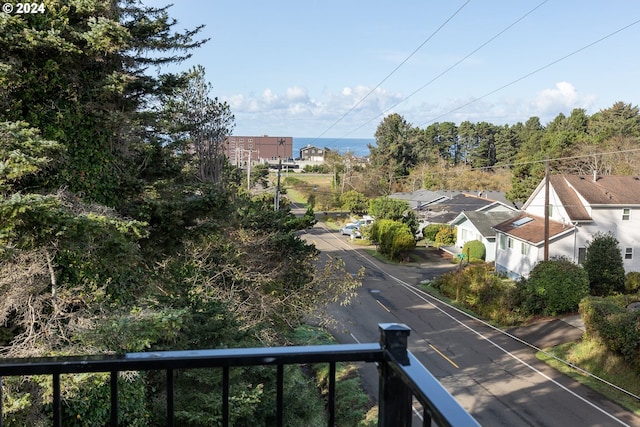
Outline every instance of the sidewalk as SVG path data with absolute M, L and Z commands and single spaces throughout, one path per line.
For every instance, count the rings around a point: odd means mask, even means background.
M 584 324 L 580 315 L 572 315 L 561 319 L 543 320 L 527 326 L 508 329 L 507 332 L 539 348 L 546 348 L 581 339 L 584 332 Z
M 585 326 L 582 317 L 578 314 L 570 316 L 568 316 L 561 319 L 559 319 L 567 323 L 572 326 L 581 330 L 584 332 L 585 330 Z

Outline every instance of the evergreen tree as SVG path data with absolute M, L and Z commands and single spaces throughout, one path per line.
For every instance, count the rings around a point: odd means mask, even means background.
M 616 292 L 624 292 L 625 272 L 621 252 L 618 245 L 619 242 L 611 232 L 605 233 L 597 232 L 594 236 L 592 241 L 588 242 L 587 247 L 587 255 L 583 265 L 588 274 L 590 289 L 590 294 L 596 296 L 606 296 Z
M 43 138 L 56 141 L 65 148 L 65 157 L 60 161 L 58 173 L 42 184 L 52 190 L 62 186 L 91 200 L 114 206 L 126 194 L 139 188 L 134 176 L 144 167 L 149 143 L 145 138 L 148 115 L 141 114 L 141 108 L 159 94 L 169 90 L 177 81 L 171 76 L 152 77 L 145 73 L 148 66 L 176 62 L 188 56 L 189 50 L 203 43 L 192 39 L 200 29 L 179 33 L 171 31 L 176 21 L 169 18 L 166 8 L 153 8 L 141 6 L 134 0 L 79 2 L 69 5 L 61 0 L 47 3 L 47 13 L 19 15 L 0 14 L 0 64 L 1 100 L 0 121 L 24 121 L 41 132 Z

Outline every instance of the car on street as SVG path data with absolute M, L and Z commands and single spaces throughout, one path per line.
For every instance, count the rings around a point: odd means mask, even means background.
M 357 224 L 347 224 L 340 230 L 342 235 L 354 236 L 354 237 L 358 238 L 362 237 L 359 227 Z

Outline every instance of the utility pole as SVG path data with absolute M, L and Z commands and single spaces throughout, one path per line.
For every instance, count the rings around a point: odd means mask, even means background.
M 251 187 L 250 180 L 251 174 L 251 170 L 252 152 L 257 151 L 255 150 L 239 148 L 236 148 L 236 167 L 239 168 L 244 158 L 244 154 L 246 153 L 248 154 L 248 158 L 246 166 L 247 166 L 247 190 L 250 191 Z
M 545 191 L 544 214 L 544 261 L 549 261 L 549 208 L 550 204 L 549 197 L 549 157 L 547 156 L 545 163 Z
M 274 200 L 274 210 L 276 211 L 280 209 L 280 185 L 281 177 L 282 161 L 281 157 L 279 153 L 279 146 L 285 144 L 285 139 L 281 137 L 278 141 L 277 150 L 278 161 L 277 178 L 277 183 L 275 191 Z
M 251 189 L 251 180 L 250 182 L 251 176 L 251 160 L 252 150 L 248 150 L 248 154 L 247 173 L 247 189 L 249 193 Z
M 275 210 L 279 210 L 280 208 L 280 196 L 281 180 L 281 176 L 282 162 L 281 158 L 279 158 L 277 174 L 277 178 L 276 197 L 276 201 Z

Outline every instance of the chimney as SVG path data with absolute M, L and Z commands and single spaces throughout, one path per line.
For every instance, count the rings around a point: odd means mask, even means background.
M 596 182 L 597 180 L 597 170 L 593 170 L 593 182 Z

